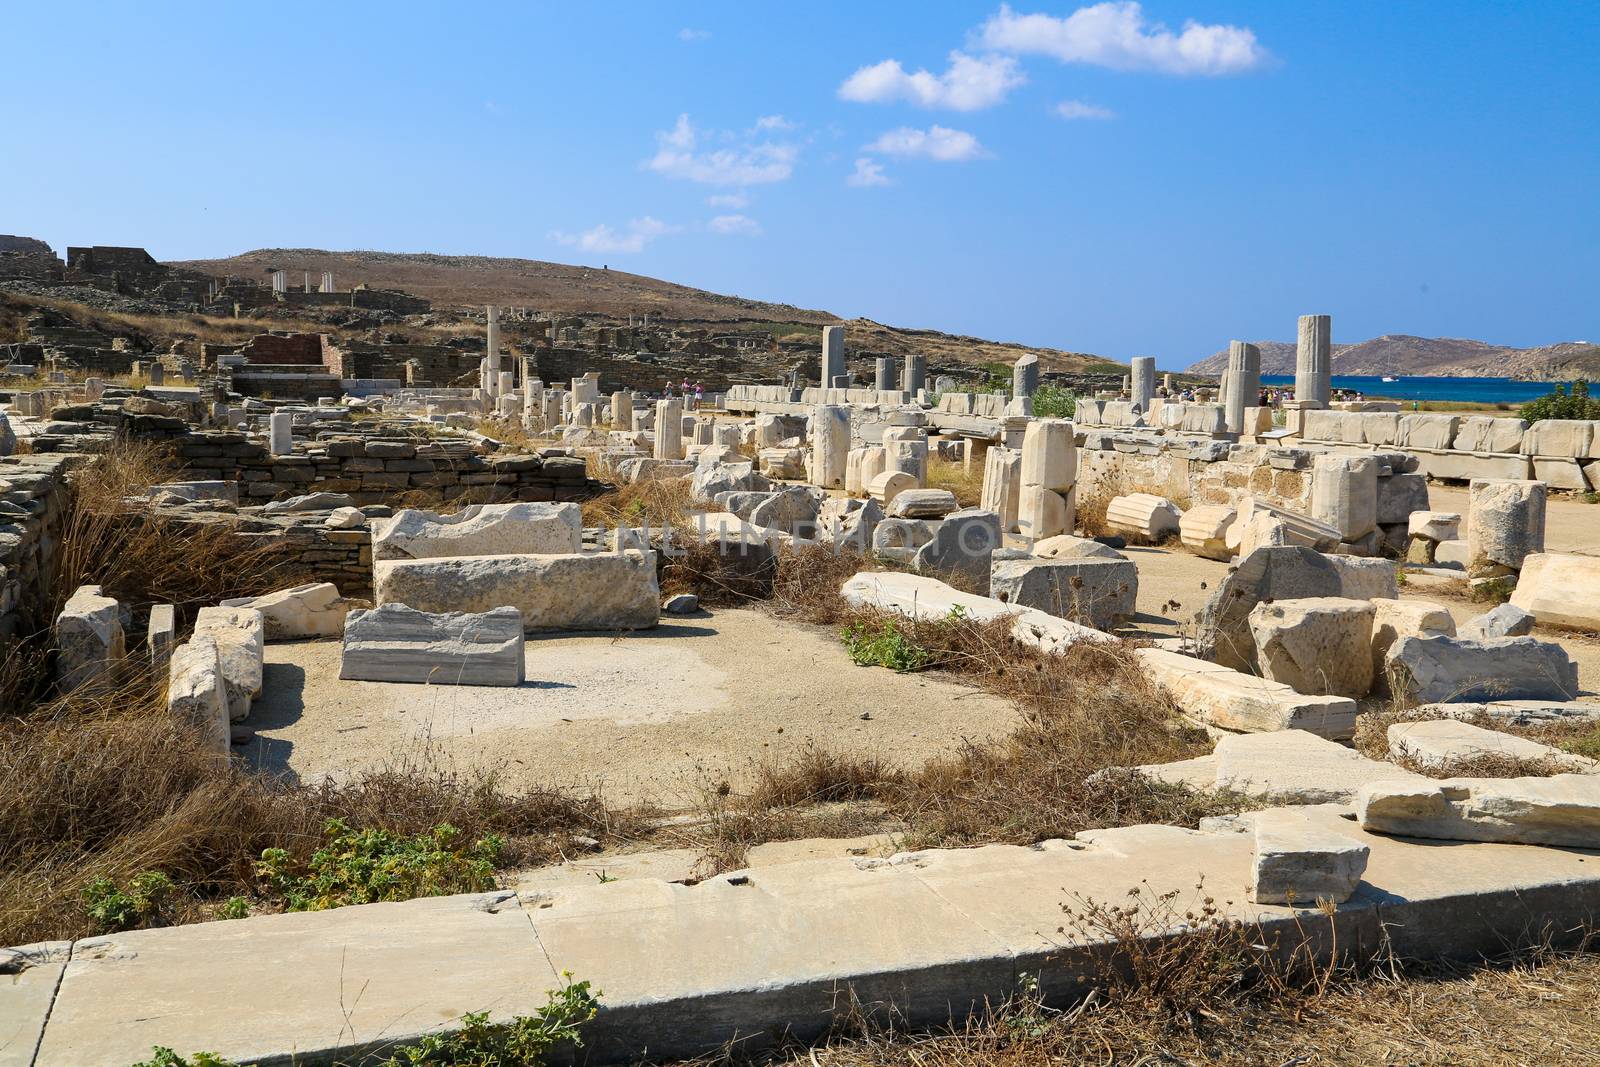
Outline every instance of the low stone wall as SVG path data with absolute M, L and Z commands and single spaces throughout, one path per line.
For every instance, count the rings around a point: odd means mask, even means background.
M 359 505 L 392 502 L 401 495 L 412 494 L 440 501 L 479 502 L 581 500 L 601 488 L 587 477 L 584 460 L 565 456 L 466 454 L 431 440 L 337 438 L 298 448 L 293 455 L 272 455 L 264 444 L 236 431 L 198 431 L 171 437 L 175 455 L 190 479 L 240 481 L 240 501 L 259 503 L 314 492 L 348 493 Z
M 49 624 L 51 596 L 50 581 L 56 565 L 55 553 L 59 545 L 68 502 L 66 475 L 76 457 L 67 455 L 25 455 L 0 458 L 0 646 L 19 634 L 31 633 Z

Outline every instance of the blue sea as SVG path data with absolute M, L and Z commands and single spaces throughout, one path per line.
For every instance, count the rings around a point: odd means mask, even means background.
M 1357 393 L 1366 398 L 1382 398 L 1406 400 L 1453 401 L 1488 404 L 1501 403 L 1520 404 L 1548 394 L 1554 390 L 1554 383 L 1525 381 L 1490 377 L 1454 377 L 1400 376 L 1397 381 L 1385 381 L 1379 376 L 1335 376 L 1331 379 L 1333 390 Z M 1262 385 L 1271 387 L 1294 386 L 1293 375 L 1262 375 Z

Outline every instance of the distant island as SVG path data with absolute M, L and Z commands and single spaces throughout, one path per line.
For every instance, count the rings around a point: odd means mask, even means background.
M 1331 371 L 1336 376 L 1388 376 L 1499 377 L 1531 381 L 1557 381 L 1580 377 L 1600 377 L 1600 346 L 1588 341 L 1571 341 L 1524 349 L 1495 345 L 1471 339 L 1417 337 L 1409 335 L 1387 335 L 1353 344 L 1334 344 Z M 1293 342 L 1255 341 L 1261 352 L 1261 372 L 1266 375 L 1294 375 L 1296 346 Z M 1188 373 L 1218 377 L 1227 365 L 1226 348 L 1189 366 Z

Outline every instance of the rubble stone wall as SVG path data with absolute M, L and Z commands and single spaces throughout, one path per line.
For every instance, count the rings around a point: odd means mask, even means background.
M 73 459 L 66 455 L 22 456 L 0 459 L 0 646 L 17 635 L 30 633 L 50 623 L 51 583 L 68 503 L 66 475 Z

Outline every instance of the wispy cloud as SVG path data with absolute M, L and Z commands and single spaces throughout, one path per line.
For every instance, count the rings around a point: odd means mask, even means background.
M 726 214 L 711 219 L 707 225 L 712 232 L 723 235 L 758 236 L 763 232 L 757 221 L 742 214 Z
M 1108 120 L 1114 118 L 1115 114 L 1110 110 L 1101 106 L 1077 100 L 1067 100 L 1058 103 L 1054 109 L 1055 114 L 1062 119 L 1071 120 Z
M 710 31 L 688 28 L 683 28 L 678 31 L 677 35 L 679 40 L 692 43 L 709 39 L 711 35 Z
M 973 57 L 958 50 L 949 54 L 949 68 L 942 74 L 935 74 L 923 68 L 909 74 L 896 59 L 890 59 L 858 69 L 838 88 L 837 95 L 843 100 L 868 103 L 910 102 L 924 108 L 944 108 L 962 111 L 980 110 L 1002 102 L 1008 93 L 1026 81 L 1013 58 L 1000 55 Z
M 751 200 L 747 194 L 735 192 L 737 193 L 715 194 L 707 197 L 706 202 L 708 206 L 728 209 L 736 211 L 744 209 L 750 204 Z
M 724 131 L 710 134 L 720 140 L 735 142 L 731 148 L 703 149 L 707 134 L 693 127 L 688 115 L 680 115 L 673 129 L 657 133 L 657 153 L 645 163 L 646 168 L 667 177 L 706 184 L 728 186 L 745 186 L 781 182 L 791 177 L 799 153 L 799 146 L 783 141 L 742 137 Z
M 1244 72 L 1265 64 L 1270 56 L 1247 27 L 1186 21 L 1180 34 L 1160 23 L 1147 20 L 1137 0 L 1110 0 L 1081 8 L 1064 17 L 1042 14 L 1019 14 L 1005 4 L 975 33 L 975 43 L 988 50 L 1017 54 L 1042 54 L 1066 63 L 1080 63 L 1127 71 L 1147 70 L 1176 75 L 1218 76 Z
M 553 231 L 548 236 L 558 243 L 590 252 L 603 253 L 638 253 L 654 240 L 679 231 L 680 227 L 669 225 L 648 215 L 630 220 L 620 231 L 606 224 L 600 224 L 588 230 L 575 234 Z
M 892 185 L 891 180 L 880 163 L 867 157 L 860 157 L 855 160 L 855 169 L 846 179 L 847 184 L 856 187 L 878 187 Z
M 780 114 L 759 117 L 755 124 L 755 131 L 790 131 L 798 128 L 798 123 L 790 120 Z
M 865 147 L 865 151 L 891 156 L 924 158 L 947 162 L 964 162 L 990 156 L 972 133 L 934 125 L 927 130 L 908 127 L 900 127 L 885 133 Z

